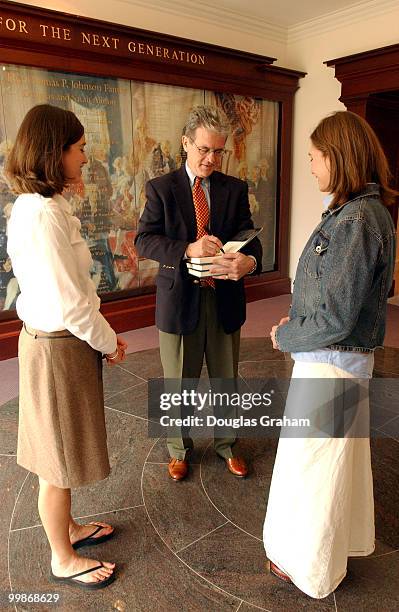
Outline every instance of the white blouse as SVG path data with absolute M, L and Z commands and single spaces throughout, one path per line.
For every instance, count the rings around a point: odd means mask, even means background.
M 81 223 L 72 213 L 70 205 L 62 196 L 57 194 L 50 198 L 35 194 L 22 194 L 15 200 L 8 226 L 8 242 L 7 249 L 11 259 L 14 273 L 18 281 L 21 292 L 17 300 L 17 315 L 27 326 L 47 332 L 51 332 L 66 329 L 101 353 L 113 353 L 116 348 L 116 334 L 99 311 L 100 301 L 89 273 L 92 263 L 90 251 L 80 233 Z

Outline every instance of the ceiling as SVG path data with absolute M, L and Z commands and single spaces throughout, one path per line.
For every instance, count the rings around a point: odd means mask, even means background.
M 286 44 L 317 34 L 333 30 L 340 26 L 347 26 L 365 19 L 371 19 L 390 10 L 397 9 L 399 0 L 172 0 L 118 0 L 138 8 L 153 9 L 177 16 L 183 15 L 199 25 L 204 36 L 204 24 L 210 23 L 242 33 L 259 36 L 279 43 Z
M 365 0 L 218 0 L 216 5 L 219 10 L 223 9 L 250 18 L 258 18 L 273 25 L 288 28 L 302 23 L 306 21 L 330 14 L 345 9 L 365 4 Z M 214 8 L 216 3 L 209 0 L 194 0 L 198 8 Z M 188 6 L 192 5 L 192 0 L 186 0 Z

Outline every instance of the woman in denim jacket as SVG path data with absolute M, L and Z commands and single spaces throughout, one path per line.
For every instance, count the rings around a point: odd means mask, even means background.
M 310 237 L 299 260 L 290 314 L 272 328 L 270 335 L 275 349 L 290 352 L 295 361 L 285 415 L 300 412 L 314 417 L 319 433 L 304 437 L 291 437 L 282 430 L 273 473 L 264 528 L 264 542 L 272 573 L 288 582 L 292 582 L 311 597 L 320 598 L 328 596 L 346 576 L 348 556 L 367 556 L 374 551 L 374 512 L 370 449 L 368 430 L 354 432 L 353 423 L 359 426 L 359 418 L 368 424 L 368 380 L 372 375 L 375 348 L 382 345 L 385 333 L 386 303 L 392 281 L 395 256 L 395 229 L 386 205 L 390 204 L 395 194 L 388 186 L 389 172 L 387 161 L 377 137 L 367 122 L 355 114 L 343 111 L 335 113 L 322 120 L 311 135 L 310 156 L 312 174 L 317 178 L 320 191 L 331 195 L 331 201 L 320 222 Z M 351 393 L 351 428 L 340 436 L 335 429 L 326 436 L 326 405 L 336 414 L 338 394 L 346 400 Z M 355 401 L 346 381 L 336 379 L 358 379 Z

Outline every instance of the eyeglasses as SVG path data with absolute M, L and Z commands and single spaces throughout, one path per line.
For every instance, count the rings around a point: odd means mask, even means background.
M 201 156 L 204 157 L 212 153 L 214 154 L 216 158 L 220 158 L 224 155 L 226 151 L 224 148 L 214 149 L 202 146 L 200 147 L 189 137 L 190 142 L 195 146 Z

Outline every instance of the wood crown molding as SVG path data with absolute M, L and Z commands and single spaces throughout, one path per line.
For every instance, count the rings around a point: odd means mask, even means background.
M 335 69 L 335 77 L 342 83 L 342 94 L 340 99 L 345 103 L 346 100 L 369 96 L 372 94 L 391 91 L 399 89 L 399 44 L 396 44 L 367 51 L 325 61 L 324 64 Z
M 337 29 L 342 27 L 346 27 L 378 16 L 398 9 L 398 0 L 367 0 L 344 9 L 333 11 L 329 13 L 313 19 L 305 21 L 289 28 L 288 31 L 287 45 L 304 40 L 310 37 L 320 35 Z

